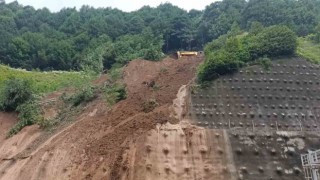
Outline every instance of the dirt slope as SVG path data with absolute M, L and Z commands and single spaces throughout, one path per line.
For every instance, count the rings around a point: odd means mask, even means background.
M 187 84 L 194 76 L 197 65 L 201 62 L 201 59 L 186 59 L 182 60 L 166 59 L 160 62 L 153 62 L 141 60 L 132 61 L 125 69 L 124 74 L 124 80 L 127 85 L 128 95 L 127 99 L 118 103 L 109 112 L 105 104 L 99 100 L 91 103 L 77 119 L 75 123 L 57 133 L 44 142 L 39 141 L 41 134 L 36 126 L 26 128 L 16 136 L 7 140 L 1 141 L 1 155 L 5 155 L 0 166 L 0 179 L 80 179 L 138 179 L 134 174 L 140 170 L 135 167 L 141 163 L 145 163 L 143 158 L 137 160 L 139 153 L 133 150 L 142 149 L 146 135 L 156 129 L 157 124 L 174 123 L 178 123 L 178 121 L 173 115 L 172 104 L 181 86 Z M 155 109 L 149 107 L 150 103 L 157 105 Z M 23 144 L 17 147 L 17 144 Z
M 14 114 L 0 112 L 0 143 L 3 143 L 4 139 L 5 141 L 6 135 L 6 131 L 12 127 L 17 121 L 17 116 L 18 115 Z

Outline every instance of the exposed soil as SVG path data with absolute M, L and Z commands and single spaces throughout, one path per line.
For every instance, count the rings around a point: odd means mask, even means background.
M 8 129 L 9 129 L 18 121 L 17 116 L 17 114 L 13 113 L 6 113 L 0 112 L 0 143 L 3 143 L 4 139 L 5 140 L 7 133 Z
M 2 153 L 11 155 L 0 166 L 0 179 L 42 179 L 135 179 L 134 172 L 140 171 L 135 167 L 140 165 L 133 162 L 141 162 L 143 161 L 134 159 L 139 157 L 139 152 L 134 151 L 142 148 L 146 136 L 151 130 L 155 130 L 158 124 L 178 123 L 179 121 L 172 112 L 172 104 L 181 86 L 186 85 L 195 75 L 196 68 L 202 59 L 198 58 L 190 59 L 183 59 L 177 60 L 168 58 L 160 62 L 153 62 L 142 60 L 131 61 L 124 70 L 124 81 L 127 86 L 128 95 L 127 99 L 118 103 L 110 110 L 101 99 L 99 99 L 89 104 L 83 111 L 75 123 L 59 131 L 44 142 L 37 140 L 40 136 L 36 126 L 26 128 L 20 133 L 12 138 L 5 140 L 6 147 Z M 144 112 L 144 104 L 152 100 L 158 105 L 149 113 Z M 28 144 L 18 148 L 19 150 L 14 153 L 10 153 L 15 146 L 14 144 L 17 139 Z M 98 84 L 107 79 L 105 76 L 96 81 Z M 26 140 L 26 132 L 30 132 L 29 136 L 31 140 Z M 42 142 L 36 146 L 32 146 L 32 142 Z M 48 112 L 48 116 L 53 115 Z

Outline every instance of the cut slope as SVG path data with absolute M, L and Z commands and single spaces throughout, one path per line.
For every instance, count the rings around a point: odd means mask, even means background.
M 253 66 L 245 68 L 238 72 L 232 75 L 224 76 L 216 80 L 207 88 L 194 91 L 189 106 L 191 110 L 190 117 L 192 123 L 212 131 L 223 130 L 225 131 L 230 142 L 229 147 L 230 151 L 229 155 L 233 156 L 234 165 L 237 171 L 234 178 L 250 180 L 265 179 L 298 180 L 303 179 L 303 168 L 301 164 L 301 154 L 306 154 L 310 150 L 314 150 L 319 149 L 320 106 L 319 87 L 320 66 L 312 64 L 301 58 L 292 58 L 273 61 L 269 71 L 259 66 Z

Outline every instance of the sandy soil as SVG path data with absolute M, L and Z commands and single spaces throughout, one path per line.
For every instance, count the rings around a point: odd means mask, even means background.
M 161 179 L 167 175 L 163 174 L 158 175 L 145 172 L 139 176 L 138 172 L 145 170 L 145 158 L 141 157 L 140 150 L 145 148 L 145 143 L 157 143 L 152 139 L 160 134 L 159 124 L 167 124 L 164 129 L 179 129 L 178 134 L 171 138 L 170 143 L 182 143 L 187 140 L 173 137 L 180 137 L 179 133 L 183 132 L 181 128 L 171 124 L 180 123 L 176 117 L 183 117 L 181 108 L 174 114 L 172 104 L 181 86 L 186 85 L 194 77 L 196 68 L 202 59 L 188 59 L 176 60 L 168 58 L 160 62 L 153 62 L 141 60 L 132 61 L 124 70 L 124 80 L 127 86 L 128 98 L 118 103 L 109 111 L 103 101 L 97 100 L 89 104 L 74 124 L 59 131 L 49 139 L 36 146 L 31 145 L 38 142 L 42 135 L 37 126 L 27 127 L 15 137 L 2 141 L 0 152 L 5 158 L 0 166 L 0 179 L 49 179 L 109 179 L 113 180 L 122 179 L 138 179 L 142 177 Z M 157 106 L 154 110 L 148 113 L 144 112 L 145 104 L 151 101 L 156 102 Z M 161 148 L 154 156 L 150 156 L 150 161 L 157 161 Z M 160 169 L 168 166 L 160 164 L 154 164 Z M 206 142 L 201 142 L 196 137 L 199 147 Z M 191 149 L 197 152 L 195 156 L 199 156 L 199 149 Z M 101 78 L 96 83 L 101 83 L 105 78 Z M 55 112 L 48 112 L 48 116 L 52 116 Z M 204 130 L 200 130 L 204 137 L 206 136 Z M 178 153 L 179 149 L 171 150 Z M 161 155 L 161 160 L 165 156 Z M 198 164 L 189 164 L 193 166 Z M 182 176 L 174 176 L 178 178 Z

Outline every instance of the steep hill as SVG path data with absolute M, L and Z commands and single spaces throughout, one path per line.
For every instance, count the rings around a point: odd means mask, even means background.
M 140 153 L 130 150 L 140 145 L 144 137 L 150 130 L 155 129 L 157 124 L 162 124 L 168 122 L 174 123 L 178 122 L 172 110 L 172 104 L 180 87 L 189 83 L 194 76 L 197 65 L 201 62 L 201 59 L 184 59 L 180 60 L 166 59 L 160 62 L 153 62 L 141 60 L 137 60 L 130 63 L 124 70 L 124 80 L 127 86 L 128 94 L 128 98 L 120 102 L 109 110 L 106 106 L 104 101 L 98 99 L 89 104 L 84 110 L 76 119 L 75 123 L 60 130 L 53 134 L 42 132 L 35 126 L 28 127 L 12 138 L 1 141 L 1 156 L 2 162 L 0 165 L 1 174 L 0 179 L 40 179 L 120 179 L 127 178 L 133 169 L 130 167 L 136 164 L 131 160 Z M 149 85 L 151 83 L 153 87 Z
M 193 83 L 196 67 L 204 60 L 200 58 L 189 58 L 178 60 L 168 58 L 159 62 L 140 60 L 131 61 L 124 69 L 123 80 L 127 86 L 128 98 L 108 108 L 102 99 L 97 99 L 87 105 L 73 123 L 62 126 L 52 132 L 44 132 L 33 126 L 25 128 L 17 135 L 8 139 L 0 138 L 0 151 L 2 162 L 0 166 L 0 179 L 61 179 L 127 179 L 132 180 L 149 179 L 188 180 L 193 179 L 220 180 L 230 180 L 245 179 L 252 180 L 263 179 L 300 180 L 304 177 L 300 156 L 310 150 L 319 149 L 319 91 L 319 67 L 300 58 L 281 59 L 273 61 L 268 70 L 259 65 L 247 67 L 234 74 L 221 77 L 205 88 L 200 88 Z M 0 114 L 0 118 L 15 119 L 15 115 Z M 101 78 L 100 83 L 107 79 Z M 11 126 L 8 124 L 3 128 Z

